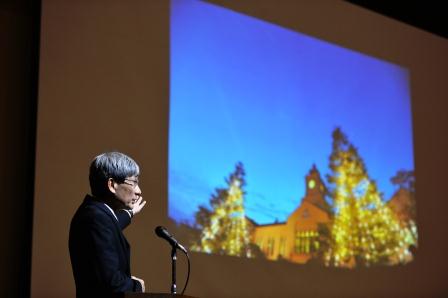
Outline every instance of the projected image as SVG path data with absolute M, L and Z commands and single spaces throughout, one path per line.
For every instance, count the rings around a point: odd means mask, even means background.
M 334 267 L 353 268 L 364 266 L 406 264 L 414 258 L 417 244 L 415 189 L 409 71 L 400 66 L 204 2 L 184 0 L 172 0 L 171 5 L 170 66 L 169 181 L 168 215 L 177 229 L 173 232 L 191 251 Z

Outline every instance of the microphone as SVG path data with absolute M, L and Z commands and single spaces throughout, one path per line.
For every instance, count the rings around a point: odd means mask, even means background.
M 170 245 L 181 250 L 186 254 L 187 254 L 187 249 L 180 244 L 179 244 L 177 240 L 168 232 L 166 228 L 162 226 L 159 226 L 155 228 L 155 232 L 157 236 L 164 239 L 170 243 Z

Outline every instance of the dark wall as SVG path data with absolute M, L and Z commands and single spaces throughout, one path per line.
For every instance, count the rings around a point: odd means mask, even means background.
M 32 230 L 33 198 L 36 118 L 39 28 L 40 8 L 40 1 L 7 1 L 0 4 L 0 135 L 1 142 L 0 151 L 0 188 L 2 192 L 2 215 L 0 219 L 0 224 L 2 231 L 0 250 L 0 297 L 28 297 L 30 288 L 31 240 Z

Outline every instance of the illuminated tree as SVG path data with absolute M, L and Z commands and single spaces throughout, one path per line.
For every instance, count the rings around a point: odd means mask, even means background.
M 408 249 L 412 242 L 412 235 L 409 229 L 400 226 L 399 222 L 395 215 L 383 201 L 382 195 L 377 188 L 376 184 L 369 176 L 365 165 L 357 150 L 349 141 L 345 134 L 338 128 L 333 131 L 333 146 L 330 158 L 330 167 L 331 173 L 327 176 L 333 201 L 334 220 L 330 230 L 329 248 L 325 257 L 327 264 L 336 266 L 351 267 L 358 265 L 368 266 L 376 263 L 390 264 L 409 261 L 412 257 Z
M 199 241 L 191 247 L 194 250 L 210 253 L 227 254 L 227 255 L 252 257 L 250 246 L 249 229 L 245 215 L 244 204 L 244 197 L 245 193 L 243 189 L 245 185 L 245 172 L 242 163 L 237 163 L 235 170 L 226 180 L 227 187 L 216 189 L 215 193 L 211 196 L 210 202 L 213 209 L 212 212 L 206 208 L 201 207 L 196 214 L 196 223 L 202 230 Z

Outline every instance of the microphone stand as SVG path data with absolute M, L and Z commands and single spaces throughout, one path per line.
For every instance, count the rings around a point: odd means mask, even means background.
M 176 248 L 173 244 L 171 253 L 172 265 L 172 281 L 171 290 L 171 294 L 175 294 L 177 293 L 176 278 L 176 262 L 177 258 L 176 253 Z

